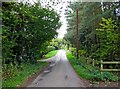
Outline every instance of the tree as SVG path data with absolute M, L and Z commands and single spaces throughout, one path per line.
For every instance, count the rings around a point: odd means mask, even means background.
M 66 17 L 68 22 L 68 26 L 67 33 L 64 38 L 64 39 L 68 41 L 75 47 L 75 42 L 76 24 L 76 8 L 79 9 L 79 14 L 78 12 L 79 18 L 79 24 L 78 22 L 79 28 L 79 34 L 78 32 L 79 38 L 79 53 L 81 49 L 83 51 L 88 55 L 85 55 L 85 56 L 97 59 L 103 59 L 101 58 L 107 59 L 110 54 L 111 55 L 113 55 L 111 59 L 112 60 L 114 60 L 116 58 L 115 56 L 118 51 L 117 51 L 113 53 L 113 49 L 115 49 L 117 50 L 118 45 L 117 40 L 118 36 L 117 32 L 119 31 L 115 30 L 113 32 L 113 33 L 109 31 L 109 33 L 105 31 L 104 32 L 100 32 L 95 29 L 100 28 L 104 29 L 106 27 L 107 29 L 117 29 L 113 27 L 117 26 L 118 29 L 119 27 L 119 22 L 118 22 L 116 17 L 114 13 L 115 9 L 120 5 L 120 2 L 105 2 L 102 4 L 98 2 L 88 2 L 80 3 L 72 2 L 74 3 L 70 3 L 69 8 L 70 9 L 66 10 Z M 102 17 L 106 18 L 104 22 L 102 18 Z M 100 22 L 103 25 L 99 25 Z M 114 44 L 111 44 L 111 42 L 114 42 Z M 106 36 L 110 36 L 108 37 L 106 39 Z M 113 23 L 110 22 L 114 21 L 113 22 Z M 107 44 L 106 42 L 107 40 Z M 109 48 L 109 52 L 108 51 Z M 109 55 L 107 54 L 109 53 Z
M 14 65 L 17 61 L 17 63 L 30 62 L 35 63 L 37 59 L 38 59 L 40 54 L 41 46 L 48 41 L 50 41 L 57 34 L 56 30 L 60 27 L 59 15 L 52 9 L 47 9 L 42 7 L 37 4 L 32 5 L 28 3 L 12 3 L 4 2 L 2 6 L 2 20 L 3 24 L 2 28 L 3 32 L 2 34 L 3 44 L 3 64 L 9 64 L 11 61 Z

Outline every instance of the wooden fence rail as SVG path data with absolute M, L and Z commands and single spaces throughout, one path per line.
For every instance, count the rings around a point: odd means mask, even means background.
M 107 62 L 103 62 L 103 60 L 101 60 L 101 65 L 100 70 L 101 72 L 106 71 L 114 71 L 119 72 L 120 70 L 120 69 L 104 69 L 103 66 L 105 64 L 117 64 L 115 65 L 120 64 L 120 61 L 115 61 L 109 62 L 105 61 Z

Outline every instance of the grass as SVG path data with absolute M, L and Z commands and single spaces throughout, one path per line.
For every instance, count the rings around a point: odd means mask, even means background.
M 2 80 L 0 80 L 0 89 L 2 89 Z M 0 75 L 0 77 L 1 77 L 1 76 Z
M 2 81 L 2 87 L 15 87 L 20 85 L 21 84 L 29 77 L 33 74 L 34 74 L 43 68 L 46 64 L 47 63 L 43 63 L 39 62 L 36 64 L 22 64 L 22 69 L 19 71 L 12 77 Z
M 24 64 L 20 65 L 22 66 L 22 69 L 17 72 L 15 70 L 14 76 L 13 76 L 10 78 L 4 79 L 2 82 L 2 87 L 16 87 L 20 85 L 29 77 L 42 69 L 43 69 L 43 67 L 48 63 L 44 63 L 39 61 L 38 62 L 37 64 Z M 59 50 L 54 50 L 52 51 L 51 51 L 45 55 L 45 58 L 51 58 L 49 57 L 55 56 L 58 51 Z
M 82 62 L 79 60 L 80 64 L 79 65 L 76 61 L 76 58 L 69 52 L 67 52 L 67 57 L 73 67 L 78 75 L 83 78 L 88 80 L 95 81 L 118 81 L 118 76 L 115 75 L 109 72 L 103 72 L 103 74 L 101 74 L 99 70 L 92 66 L 88 65 L 84 63 L 80 63 Z M 120 78 L 119 79 L 120 81 Z
M 45 55 L 45 59 L 55 56 L 58 51 L 59 50 L 54 50 L 49 52 Z

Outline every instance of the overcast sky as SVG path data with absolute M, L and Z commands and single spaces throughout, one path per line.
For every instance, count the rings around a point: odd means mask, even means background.
M 62 26 L 61 27 L 58 31 L 58 38 L 63 38 L 65 33 L 66 33 L 67 26 L 67 22 L 64 14 L 65 12 L 66 7 L 68 3 L 67 2 L 63 3 L 62 7 L 63 6 L 60 16 L 61 16 L 60 19 L 61 23 L 62 21 Z M 60 5 L 60 7 L 61 7 L 61 6 Z M 58 11 L 59 11 L 59 10 L 58 9 Z

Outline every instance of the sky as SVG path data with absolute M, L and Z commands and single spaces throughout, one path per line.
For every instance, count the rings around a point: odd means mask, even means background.
M 65 33 L 67 33 L 66 28 L 67 30 L 67 22 L 64 14 L 65 12 L 65 10 L 67 6 L 67 2 L 66 2 L 61 6 L 63 6 L 62 11 L 60 15 L 61 17 L 60 16 L 60 21 L 62 22 L 62 26 L 61 26 L 59 30 L 58 28 L 58 38 L 63 38 Z M 59 10 L 58 9 L 58 11 L 59 11 Z

